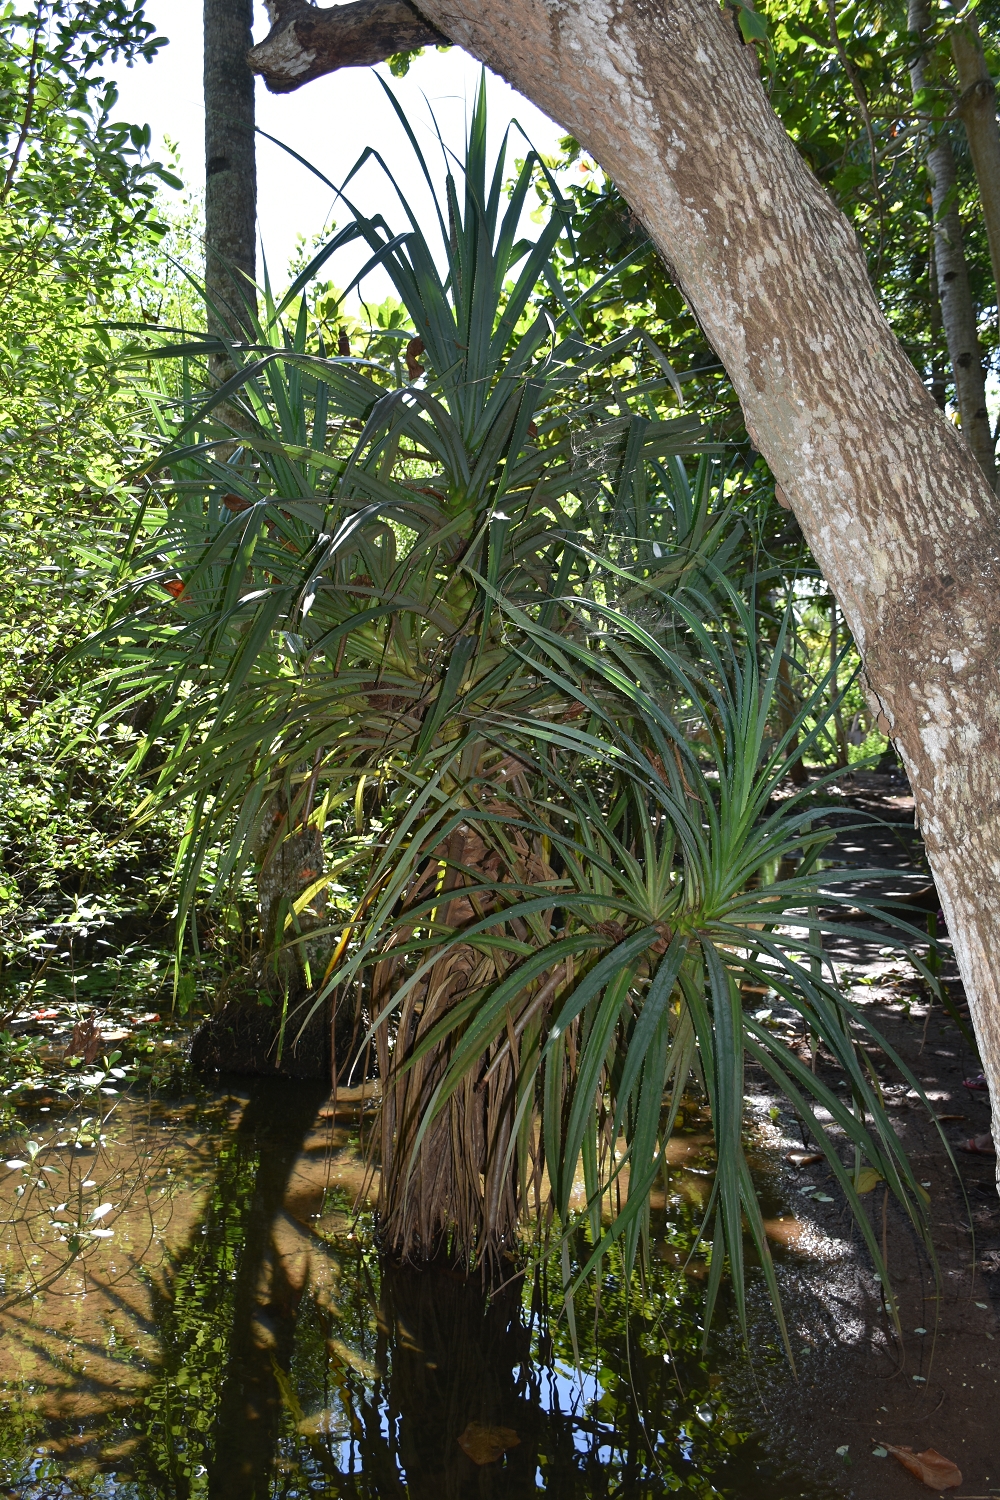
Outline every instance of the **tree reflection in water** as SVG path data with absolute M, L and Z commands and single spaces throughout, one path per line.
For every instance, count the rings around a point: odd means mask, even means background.
M 311 1084 L 254 1083 L 236 1130 L 220 1130 L 212 1152 L 200 1155 L 204 1209 L 183 1247 L 146 1277 L 158 1354 L 116 1333 L 117 1389 L 77 1425 L 72 1444 L 37 1390 L 0 1391 L 0 1479 L 9 1493 L 30 1500 L 83 1495 L 118 1500 L 265 1500 L 317 1494 L 363 1500 L 520 1500 L 543 1491 L 562 1500 L 649 1500 L 664 1493 L 783 1500 L 827 1493 L 775 1468 L 757 1437 L 744 1431 L 726 1406 L 725 1387 L 699 1354 L 701 1289 L 670 1262 L 691 1237 L 691 1219 L 680 1209 L 656 1230 L 661 1259 L 644 1287 L 605 1277 L 597 1309 L 592 1290 L 577 1298 L 578 1370 L 561 1304 L 559 1272 L 543 1264 L 528 1283 L 515 1276 L 493 1296 L 440 1263 L 423 1268 L 381 1264 L 367 1234 L 352 1235 L 351 1202 L 363 1175 L 357 1145 L 345 1132 L 317 1125 L 321 1096 Z M 36 1326 L 59 1315 L 40 1299 L 32 1315 Z

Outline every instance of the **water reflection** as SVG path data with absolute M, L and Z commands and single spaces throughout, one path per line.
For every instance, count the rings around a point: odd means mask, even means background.
M 258 1500 L 309 1495 L 426 1500 L 515 1500 L 542 1492 L 571 1500 L 616 1496 L 637 1500 L 668 1493 L 778 1500 L 820 1495 L 797 1476 L 780 1474 L 728 1409 L 722 1382 L 699 1355 L 701 1286 L 681 1268 L 694 1208 L 682 1191 L 666 1198 L 653 1277 L 644 1288 L 606 1278 L 597 1308 L 591 1293 L 577 1301 L 575 1356 L 555 1274 L 544 1267 L 527 1283 L 515 1276 L 492 1298 L 442 1265 L 421 1269 L 382 1265 L 365 1237 L 352 1237 L 349 1206 L 365 1180 L 365 1165 L 349 1132 L 318 1117 L 321 1095 L 311 1086 L 269 1081 L 236 1098 L 142 1107 L 122 1101 L 100 1123 L 65 1121 L 5 1178 L 4 1294 L 42 1286 L 35 1298 L 6 1304 L 0 1319 L 0 1488 L 24 1500 L 85 1496 L 132 1500 Z

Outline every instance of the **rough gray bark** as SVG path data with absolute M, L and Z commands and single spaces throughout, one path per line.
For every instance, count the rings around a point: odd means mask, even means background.
M 964 124 L 980 195 L 980 200 L 989 246 L 995 286 L 1000 296 L 1000 127 L 997 120 L 995 84 L 989 73 L 975 20 L 970 18 L 952 31 L 951 44 L 961 92 L 956 110 Z
M 247 307 L 257 307 L 253 284 L 256 274 L 256 193 L 254 75 L 246 58 L 252 43 L 252 0 L 204 0 L 204 80 L 206 179 L 205 216 L 205 272 L 209 331 L 239 336 L 247 322 Z
M 956 193 L 956 164 L 948 127 L 938 128 L 929 117 L 924 122 L 928 135 L 927 164 L 931 187 L 935 255 L 940 304 L 962 430 L 992 487 L 996 480 L 994 446 L 986 402 L 984 365 L 964 248 L 964 240 Z M 930 0 L 909 0 L 908 21 L 911 34 L 920 45 L 910 64 L 911 85 L 915 96 L 929 84 L 925 47 L 930 34 Z
M 732 15 L 706 0 L 494 0 L 420 0 L 424 16 L 558 120 L 610 174 L 661 249 L 738 391 L 754 441 L 770 465 L 837 597 L 864 658 L 872 704 L 896 742 L 913 786 L 921 826 L 971 1007 L 1000 1134 L 1000 596 L 1000 504 L 960 435 L 938 410 L 882 316 L 852 229 L 802 161 L 768 103 L 751 50 L 742 44 Z
M 250 55 L 251 66 L 264 74 L 271 92 L 288 92 L 317 77 L 346 66 L 371 66 L 398 52 L 446 42 L 442 33 L 422 18 L 406 0 L 360 0 L 331 9 L 318 9 L 308 0 L 265 0 L 273 31 Z

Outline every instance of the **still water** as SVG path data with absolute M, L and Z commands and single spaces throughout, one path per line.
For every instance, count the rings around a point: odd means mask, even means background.
M 693 1135 L 656 1228 L 656 1264 L 646 1286 L 606 1277 L 596 1308 L 593 1292 L 578 1298 L 574 1330 L 561 1315 L 557 1273 L 542 1268 L 487 1300 L 477 1279 L 468 1282 L 443 1267 L 420 1270 L 384 1265 L 351 1208 L 365 1188 L 367 1170 L 351 1123 L 321 1118 L 322 1093 L 309 1084 L 268 1081 L 209 1099 L 142 1102 L 106 1097 L 92 1115 L 38 1111 L 27 1119 L 30 1134 L 8 1138 L 0 1171 L 4 1223 L 0 1255 L 0 1492 L 24 1500 L 113 1497 L 117 1500 L 256 1500 L 313 1495 L 416 1500 L 515 1499 L 543 1492 L 558 1497 L 728 1496 L 744 1500 L 794 1500 L 826 1494 L 768 1459 L 760 1436 L 729 1405 L 725 1379 L 700 1355 L 700 1283 L 680 1265 L 710 1170 Z

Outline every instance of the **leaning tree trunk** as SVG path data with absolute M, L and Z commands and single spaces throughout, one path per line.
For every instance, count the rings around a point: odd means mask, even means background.
M 956 188 L 956 164 L 948 125 L 940 126 L 928 117 L 924 123 L 929 134 L 927 166 L 930 177 L 935 259 L 940 302 L 962 430 L 990 485 L 995 485 L 995 453 L 985 395 L 985 371 L 967 265 Z M 910 75 L 915 101 L 929 84 L 926 51 L 930 34 L 930 0 L 909 0 L 908 27 L 919 48 L 910 65 Z
M 252 42 L 253 0 L 204 0 L 204 71 L 206 186 L 205 207 L 205 281 L 209 332 L 238 338 L 249 327 L 248 310 L 256 308 L 256 191 L 254 77 L 246 57 Z
M 659 246 L 737 388 L 756 447 L 765 455 L 836 595 L 865 661 L 870 701 L 897 744 L 913 786 L 921 827 L 970 1003 L 1000 1133 L 1000 732 L 1000 505 L 961 436 L 939 411 L 883 318 L 852 228 L 805 165 L 767 101 L 753 49 L 742 44 L 734 16 L 712 0 L 500 0 L 422 0 L 421 14 L 555 117 L 609 173 Z M 295 35 L 296 16 L 271 0 L 276 27 L 251 60 L 280 90 L 296 86 L 297 70 L 316 66 L 319 46 L 306 59 Z M 333 35 L 350 5 L 311 12 Z M 332 41 L 324 70 L 339 65 Z

